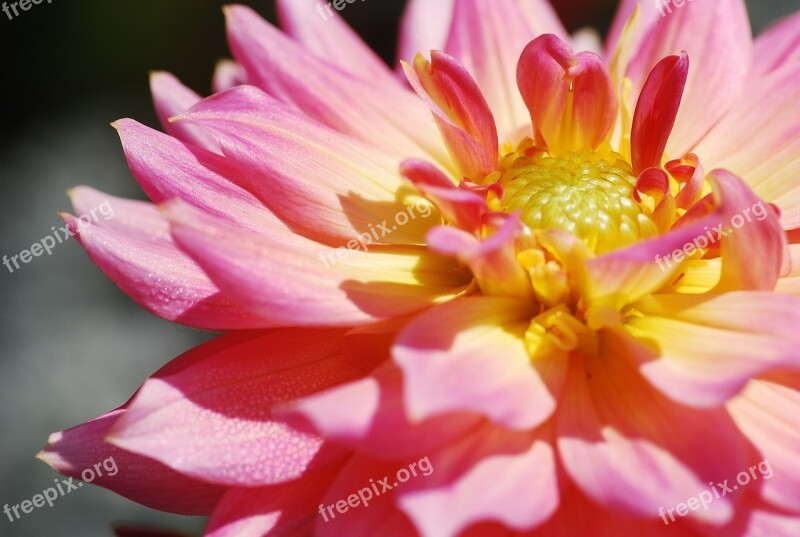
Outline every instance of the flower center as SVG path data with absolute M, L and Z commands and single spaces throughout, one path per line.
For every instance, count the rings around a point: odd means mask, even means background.
M 555 156 L 543 154 L 515 158 L 503 172 L 498 181 L 504 186 L 504 196 L 498 207 L 505 212 L 520 211 L 522 222 L 533 229 L 557 228 L 571 232 L 585 242 L 587 246 L 598 254 L 637 242 L 658 233 L 657 227 L 633 199 L 635 180 L 631 167 L 620 155 L 610 152 L 605 155 L 588 150 L 564 153 Z

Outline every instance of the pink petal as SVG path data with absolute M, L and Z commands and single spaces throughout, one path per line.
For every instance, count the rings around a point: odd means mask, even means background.
M 244 85 L 248 83 L 246 73 L 243 67 L 239 64 L 231 60 L 220 60 L 216 66 L 213 77 L 212 86 L 214 93 L 218 93 L 239 85 Z
M 517 238 L 524 232 L 517 213 L 506 218 L 494 234 L 485 239 L 481 240 L 463 230 L 448 226 L 439 226 L 431 230 L 426 239 L 431 250 L 457 259 L 470 268 L 475 277 L 477 283 L 484 292 L 491 295 L 520 298 L 531 297 L 532 293 L 529 275 L 518 261 L 516 249 Z
M 796 296 L 800 296 L 800 244 L 790 244 L 789 248 L 792 265 L 792 269 L 790 273 L 778 280 L 775 291 L 790 294 Z
M 684 404 L 703 407 L 719 406 L 739 392 L 752 377 L 777 369 L 800 367 L 798 323 L 800 319 L 800 299 L 768 292 L 731 292 L 718 295 L 676 294 L 656 294 L 635 305 L 641 316 L 626 320 L 626 327 L 639 341 L 639 346 L 631 344 L 631 349 L 645 377 L 669 397 Z
M 224 495 L 214 511 L 205 529 L 204 537 L 262 537 L 266 535 L 273 537 L 296 537 L 300 535 L 310 535 L 318 516 L 317 507 L 335 472 L 326 470 L 288 483 L 265 487 L 251 488 L 231 488 Z
M 703 136 L 733 105 L 740 93 L 751 66 L 753 47 L 749 19 L 744 0 L 716 0 L 712 2 L 688 2 L 680 8 L 672 7 L 672 14 L 659 18 L 641 42 L 641 47 L 630 64 L 628 74 L 636 89 L 641 88 L 649 72 L 662 58 L 686 51 L 692 60 L 683 100 L 667 150 L 668 158 L 679 158 L 689 151 Z
M 111 226 L 104 222 L 105 228 L 93 223 L 87 225 L 71 215 L 63 215 L 65 221 L 94 263 L 124 292 L 145 309 L 162 318 L 197 328 L 213 330 L 248 329 L 270 326 L 269 320 L 242 309 L 221 293 L 194 261 L 176 247 L 171 241 L 161 237 L 163 225 L 151 211 L 131 211 L 122 205 L 111 205 L 121 219 Z M 141 212 L 149 213 L 150 221 L 138 220 L 131 231 L 124 226 L 124 222 L 133 222 Z
M 764 76 L 754 76 L 747 84 L 742 94 L 728 114 L 710 131 L 698 145 L 695 152 L 700 155 L 705 165 L 727 169 L 743 178 L 756 193 L 764 199 L 777 204 L 782 209 L 782 224 L 785 229 L 794 229 L 800 227 L 800 177 L 796 171 L 800 162 L 800 112 L 796 106 L 800 84 L 800 62 L 793 63 Z
M 562 23 L 556 11 L 548 0 L 517 0 L 519 5 L 532 32 L 529 39 L 545 34 L 554 34 L 564 39 L 568 39 L 569 35 Z
M 323 61 L 306 51 L 245 6 L 237 5 L 226 8 L 230 46 L 237 60 L 245 67 L 250 82 L 278 99 L 321 123 L 369 144 L 407 157 L 432 158 L 444 163 L 447 159 L 436 131 L 430 120 L 424 105 L 398 82 L 393 85 L 382 84 L 356 77 Z
M 164 72 L 153 72 L 150 77 L 150 85 L 156 112 L 162 125 L 169 134 L 183 141 L 188 142 L 211 151 L 217 151 L 218 147 L 213 138 L 206 132 L 192 125 L 181 125 L 170 123 L 169 118 L 184 112 L 203 98 L 185 86 L 172 74 Z
M 680 56 L 670 56 L 661 61 L 651 72 L 640 95 L 634 114 L 631 141 L 633 172 L 637 175 L 647 168 L 654 167 L 661 167 L 663 154 L 672 131 L 681 101 L 689 67 L 689 59 L 685 53 Z
M 121 449 L 106 442 L 105 437 L 111 426 L 129 411 L 122 407 L 68 430 L 51 434 L 47 446 L 37 457 L 65 475 L 79 480 L 83 471 L 89 469 L 95 471 L 94 465 L 100 463 L 102 473 L 91 482 L 113 491 L 127 498 L 151 508 L 186 515 L 209 515 L 226 488 L 195 480 L 149 458 Z
M 734 476 L 747 464 L 745 445 L 737 428 L 723 410 L 698 410 L 672 403 L 652 387 L 641 377 L 629 358 L 629 351 L 614 333 L 603 330 L 601 337 L 602 354 L 571 361 L 568 380 L 564 388 L 556 416 L 559 455 L 568 473 L 577 486 L 593 500 L 612 510 L 643 517 L 656 517 L 660 508 L 673 506 L 709 488 L 708 481 L 721 482 Z M 726 523 L 733 515 L 732 498 L 722 497 L 710 503 L 708 510 L 690 511 L 689 517 L 716 526 Z M 695 434 L 714 423 L 713 436 Z
M 124 119 L 114 124 L 120 137 L 130 169 L 144 191 L 157 204 L 175 198 L 179 198 L 208 213 L 221 218 L 244 229 L 265 233 L 274 233 L 289 229 L 251 194 L 236 184 L 240 180 L 238 171 L 233 168 L 232 164 L 221 157 L 186 145 L 171 137 L 155 131 L 132 120 Z
M 216 284 L 239 303 L 260 315 L 281 325 L 326 326 L 345 326 L 404 315 L 457 295 L 468 282 L 466 275 L 458 271 L 455 263 L 420 248 L 384 249 L 369 252 L 369 245 L 343 248 L 335 250 L 307 240 L 296 239 L 287 242 L 235 229 L 184 204 L 171 204 L 164 208 L 172 222 L 172 234 L 178 245 L 195 259 Z
M 368 457 L 362 454 L 355 454 L 342 469 L 325 495 L 316 515 L 316 526 L 313 532 L 308 534 L 317 537 L 372 536 L 389 537 L 406 537 L 418 535 L 408 518 L 396 507 L 394 490 L 385 490 L 382 480 L 391 488 L 397 471 L 401 468 L 408 468 L 408 464 L 417 462 L 416 460 L 388 461 Z M 358 494 L 367 499 L 365 506 Z M 419 473 L 417 479 L 428 479 Z M 337 504 L 346 512 L 337 511 Z
M 418 317 L 401 333 L 393 352 L 394 358 L 403 370 L 405 377 L 405 405 L 412 420 L 421 420 L 441 413 L 467 411 L 479 413 L 504 426 L 515 429 L 526 429 L 544 422 L 555 410 L 555 399 L 558 395 L 561 361 L 544 377 L 531 362 L 523 337 L 531 317 L 530 305 L 523 300 L 489 297 L 464 299 L 440 306 Z
M 629 304 L 656 291 L 674 279 L 680 266 L 671 255 L 699 236 L 704 236 L 706 229 L 720 221 L 719 215 L 712 214 L 685 227 L 674 229 L 662 236 L 619 249 L 589 260 L 585 263 L 590 284 L 585 292 L 587 301 L 594 306 L 606 306 L 618 311 Z
M 336 10 L 317 0 L 277 0 L 277 12 L 282 29 L 305 49 L 319 58 L 362 78 L 368 80 L 380 81 L 385 84 L 395 85 L 396 81 L 388 67 L 341 18 Z
M 400 169 L 401 174 L 413 183 L 436 207 L 447 221 L 462 230 L 477 234 L 482 224 L 483 218 L 489 211 L 486 199 L 474 192 L 465 188 L 456 187 L 446 175 L 433 165 L 425 161 L 409 160 L 402 163 Z
M 760 35 L 755 42 L 753 72 L 751 76 L 757 79 L 762 76 L 784 67 L 797 63 L 800 59 L 800 12 L 782 20 L 778 23 L 773 25 Z
M 433 473 L 426 477 L 419 476 L 397 488 L 398 505 L 414 522 L 421 535 L 441 537 L 455 537 L 462 534 L 462 530 L 483 521 L 496 521 L 513 530 L 526 530 L 539 525 L 552 515 L 559 503 L 559 492 L 555 454 L 549 439 L 538 438 L 530 433 L 511 433 L 484 426 L 468 437 L 440 453 L 433 453 L 430 458 Z
M 616 115 L 616 100 L 610 76 L 600 57 L 590 52 L 581 52 L 576 55 L 570 46 L 554 35 L 546 35 L 533 40 L 523 51 L 518 64 L 516 80 L 534 126 L 537 140 L 547 144 L 552 151 L 567 151 L 598 147 L 612 128 Z
M 763 499 L 780 508 L 800 515 L 800 460 L 797 456 L 800 451 L 800 375 L 794 373 L 768 377 L 762 380 L 752 380 L 740 395 L 729 402 L 727 406 L 733 418 L 744 434 L 759 452 L 762 459 L 754 474 L 761 479 L 760 494 Z
M 341 451 L 328 445 L 320 438 L 296 431 L 273 418 L 272 406 L 357 378 L 363 373 L 343 358 L 339 350 L 341 330 L 283 329 L 258 333 L 238 333 L 220 337 L 183 354 L 145 382 L 131 403 L 125 416 L 116 422 L 109 436 L 109 441 L 122 448 L 157 460 L 182 473 L 210 482 L 234 486 L 258 486 L 284 482 L 334 462 L 342 456 Z
M 133 239 L 154 245 L 174 248 L 174 243 L 170 234 L 169 223 L 154 204 L 147 202 L 116 197 L 87 186 L 79 186 L 71 189 L 68 193 L 75 212 L 78 217 L 82 216 L 98 227 L 121 234 Z
M 302 230 L 307 237 L 330 244 L 342 245 L 399 213 L 407 213 L 407 205 L 398 193 L 403 183 L 398 171 L 399 161 L 376 149 L 346 137 L 290 111 L 283 105 L 254 87 L 241 86 L 202 101 L 179 120 L 204 126 L 215 134 L 227 158 L 238 166 L 249 187 L 270 209 L 295 230 Z M 407 218 L 406 223 L 383 233 L 378 242 L 398 244 L 422 244 L 425 232 L 439 220 L 434 218 Z
M 402 61 L 412 62 L 417 53 L 426 54 L 432 50 L 439 50 L 444 48 L 451 24 L 456 0 L 409 0 L 406 4 L 401 24 L 397 58 L 398 64 Z
M 377 457 L 401 459 L 423 456 L 458 439 L 479 423 L 479 417 L 465 413 L 435 417 L 419 422 L 412 422 L 405 412 L 401 371 L 393 363 L 387 362 L 367 378 L 352 382 L 323 393 L 313 395 L 292 403 L 280 411 L 280 417 L 299 430 L 310 430 L 321 436 L 346 445 L 362 453 Z
M 467 71 L 453 58 L 441 52 L 432 51 L 430 63 L 420 54 L 416 57 L 412 66 L 405 66 L 406 74 L 411 85 L 430 108 L 451 156 L 456 165 L 459 175 L 466 177 L 475 182 L 480 182 L 497 168 L 498 156 L 498 137 L 493 115 L 478 87 Z
M 713 170 L 710 178 L 724 230 L 728 235 L 721 238 L 722 258 L 722 272 L 720 281 L 715 290 L 719 292 L 738 289 L 772 290 L 788 263 L 787 238 L 781 227 L 778 216 L 744 184 L 742 180 L 728 171 Z
M 754 497 L 736 510 L 736 518 L 729 524 L 723 528 L 715 528 L 716 532 L 708 531 L 704 532 L 705 537 L 713 537 L 713 535 L 730 535 L 751 537 L 794 537 L 800 534 L 800 516 L 793 515 L 781 510 L 772 508 Z M 747 488 L 758 486 L 749 483 Z
M 659 10 L 666 12 L 659 2 L 655 1 L 629 0 L 621 0 L 618 5 L 612 26 L 606 38 L 605 51 L 605 56 L 610 58 L 614 52 L 617 46 L 625 25 L 633 14 L 635 9 L 638 4 L 640 10 L 639 19 L 633 42 L 633 50 L 638 50 L 644 36 L 646 36 L 652 27 L 661 16 Z
M 576 486 L 572 485 L 567 490 L 562 490 L 560 505 L 554 516 L 529 536 L 532 537 L 560 537 L 571 536 L 614 537 L 642 536 L 651 537 L 703 537 L 701 533 L 692 528 L 676 515 L 674 509 L 672 515 L 675 521 L 670 520 L 670 514 L 665 511 L 664 516 L 667 523 L 656 513 L 651 513 L 644 517 L 634 517 L 618 510 L 607 509 L 590 500 Z M 667 509 L 672 506 L 663 506 Z
M 526 23 L 524 13 L 515 0 L 494 0 L 488 3 L 481 0 L 456 0 L 453 24 L 444 50 L 463 64 L 476 81 L 494 114 L 500 135 L 504 139 L 526 124 L 528 117 L 522 100 L 515 87 L 515 73 L 520 52 L 534 35 Z

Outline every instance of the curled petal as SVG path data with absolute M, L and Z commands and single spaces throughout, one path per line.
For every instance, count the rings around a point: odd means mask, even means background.
M 188 145 L 129 119 L 122 119 L 113 124 L 120 138 L 129 167 L 138 183 L 153 202 L 160 203 L 178 198 L 210 214 L 221 218 L 238 227 L 256 232 L 274 234 L 289 229 L 252 194 L 237 184 L 241 181 L 239 172 L 230 161 L 220 156 Z
M 432 51 L 430 63 L 420 54 L 415 57 L 413 68 L 409 66 L 405 67 L 407 77 L 412 86 L 431 109 L 450 153 L 461 175 L 477 182 L 496 169 L 498 160 L 498 137 L 493 115 L 477 85 L 467 71 L 453 58 L 441 52 Z
M 401 23 L 397 58 L 398 62 L 411 62 L 417 53 L 443 49 L 445 44 L 452 20 L 455 0 L 409 0 L 406 4 Z
M 653 68 L 641 92 L 634 114 L 631 138 L 632 161 L 634 173 L 637 175 L 647 168 L 661 166 L 664 152 L 675 122 L 680 105 L 689 69 L 689 56 L 683 53 L 679 56 L 670 56 L 664 59 Z
M 448 177 L 429 162 L 409 160 L 402 163 L 400 169 L 402 175 L 414 183 L 417 188 L 430 200 L 442 214 L 446 220 L 459 228 L 476 234 L 480 228 L 484 215 L 489 211 L 485 197 L 468 188 L 456 187 Z
M 658 2 L 664 16 L 657 17 L 650 29 L 646 31 L 636 54 L 631 62 L 627 73 L 633 83 L 637 95 L 653 67 L 665 57 L 686 51 L 692 60 L 680 110 L 667 146 L 668 158 L 678 158 L 690 151 L 705 154 L 694 149 L 705 133 L 731 109 L 740 93 L 750 70 L 753 54 L 752 32 L 744 0 L 716 0 L 712 2 L 687 2 L 678 9 L 671 1 Z
M 639 174 L 633 193 L 635 200 L 641 204 L 644 200 L 642 196 L 644 194 L 650 202 L 644 204 L 652 219 L 661 232 L 668 230 L 674 222 L 675 216 L 675 200 L 670 189 L 669 176 L 660 168 L 652 167 L 644 170 Z
M 723 170 L 713 170 L 710 175 L 715 198 L 719 206 L 721 225 L 715 230 L 721 243 L 722 273 L 720 281 L 714 291 L 721 292 L 735 290 L 772 290 L 782 273 L 788 272 L 789 256 L 787 240 L 780 223 L 780 217 L 751 191 L 743 181 L 731 173 Z
M 689 209 L 698 199 L 702 191 L 705 176 L 704 169 L 699 160 L 696 154 L 690 153 L 681 159 L 672 160 L 665 164 L 665 168 L 676 181 L 681 185 L 681 189 L 676 198 L 676 206 L 683 209 Z
M 452 24 L 444 51 L 461 61 L 476 81 L 494 114 L 500 135 L 504 140 L 525 125 L 527 118 L 524 103 L 513 86 L 517 59 L 521 50 L 535 35 L 528 25 L 519 2 L 515 0 L 493 0 L 489 3 L 482 0 L 456 0 Z
M 530 280 L 526 272 L 517 260 L 516 249 L 516 242 L 523 229 L 518 214 L 509 216 L 494 234 L 482 240 L 462 230 L 449 226 L 440 226 L 433 228 L 427 236 L 426 240 L 430 248 L 440 253 L 457 258 L 471 269 L 480 287 L 489 294 L 516 297 L 531 296 Z
M 552 152 L 569 151 L 598 147 L 609 133 L 616 119 L 616 97 L 610 77 L 601 58 L 594 53 L 586 52 L 575 54 L 570 46 L 554 35 L 546 35 L 533 40 L 524 50 L 520 58 L 517 70 L 517 83 L 531 117 L 538 140 L 546 144 Z

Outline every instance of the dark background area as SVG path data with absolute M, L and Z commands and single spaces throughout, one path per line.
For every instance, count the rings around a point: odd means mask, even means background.
M 0 255 L 14 255 L 50 233 L 50 226 L 61 226 L 57 211 L 70 209 L 65 190 L 77 184 L 88 184 L 116 196 L 143 197 L 127 168 L 115 133 L 108 123 L 126 116 L 155 127 L 148 86 L 148 71 L 168 70 L 201 94 L 208 94 L 215 61 L 228 56 L 220 0 L 55 0 L 45 1 L 11 21 L 0 11 L 0 76 L 0 225 L 2 232 Z M 29 499 L 51 484 L 56 473 L 33 456 L 45 445 L 48 434 L 88 420 L 124 402 L 150 373 L 181 352 L 211 335 L 179 327 L 153 317 L 124 296 L 90 261 L 73 240 L 11 274 L 0 264 L 0 482 L 0 507 Z M 109 536 L 112 522 L 160 525 L 198 534 L 203 521 L 159 514 L 96 487 L 85 487 L 57 500 L 53 508 L 43 507 L 11 524 L 0 512 L 0 536 Z M 350 5 L 341 13 L 382 56 L 391 62 L 403 0 L 371 0 Z M 571 30 L 587 25 L 606 28 L 613 14 L 615 0 L 556 0 L 559 11 Z M 800 0 L 754 0 L 749 2 L 754 29 L 800 8 Z M 274 21 L 273 1 L 244 2 Z

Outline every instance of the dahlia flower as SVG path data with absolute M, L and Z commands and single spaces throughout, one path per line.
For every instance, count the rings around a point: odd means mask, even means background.
M 167 73 L 153 74 L 151 91 L 166 134 L 127 119 L 115 122 L 131 171 L 153 204 L 119 199 L 82 186 L 71 192 L 76 215 L 109 198 L 117 217 L 79 229 L 73 216 L 64 217 L 94 262 L 138 304 L 168 321 L 226 333 L 178 357 L 148 379 L 128 403 L 83 425 L 53 435 L 40 457 L 69 477 L 112 455 L 121 470 L 95 482 L 144 505 L 176 513 L 210 515 L 206 536 L 579 536 L 800 536 L 800 277 L 795 230 L 800 224 L 800 15 L 786 20 L 753 41 L 743 0 L 686 3 L 663 17 L 652 3 L 623 0 L 604 49 L 568 35 L 546 0 L 410 0 L 403 23 L 397 70 L 389 70 L 338 17 L 318 17 L 313 0 L 278 0 L 282 32 L 242 5 L 225 9 L 234 61 L 218 65 L 212 96 L 202 99 Z

